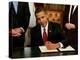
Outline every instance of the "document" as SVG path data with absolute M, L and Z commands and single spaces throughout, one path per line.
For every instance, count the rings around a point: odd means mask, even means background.
M 59 48 L 60 51 L 75 51 L 75 49 L 70 46 L 69 46 L 65 48 Z
M 42 53 L 51 52 L 58 52 L 58 50 L 57 49 L 49 50 L 45 47 L 47 46 L 39 46 L 39 48 Z
M 47 46 L 39 46 L 39 48 L 42 53 L 53 52 L 59 52 L 57 49 L 49 50 L 45 47 Z M 60 51 L 75 51 L 75 49 L 70 46 L 69 46 L 65 48 L 59 48 Z

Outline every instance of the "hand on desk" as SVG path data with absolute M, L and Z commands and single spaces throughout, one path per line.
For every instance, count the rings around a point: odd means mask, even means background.
M 45 44 L 45 46 L 46 46 L 48 50 L 55 49 L 60 47 L 59 43 L 53 43 L 49 41 L 48 40 Z
M 12 28 L 10 32 L 12 37 L 17 37 L 21 36 L 22 30 L 19 28 L 14 28 L 13 30 Z

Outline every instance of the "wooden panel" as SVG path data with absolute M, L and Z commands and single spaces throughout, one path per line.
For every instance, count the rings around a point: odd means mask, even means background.
M 56 11 L 52 10 L 54 11 L 48 11 L 48 13 L 49 21 L 54 22 L 61 24 L 62 20 L 63 20 L 63 16 L 61 11 Z

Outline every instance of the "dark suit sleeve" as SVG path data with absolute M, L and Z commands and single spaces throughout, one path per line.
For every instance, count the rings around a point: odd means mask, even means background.
M 23 26 L 24 30 L 26 30 L 29 24 L 30 16 L 29 6 L 28 3 L 24 3 L 23 1 L 22 7 L 23 9 L 21 13 L 22 15 L 21 14 L 22 19 L 21 17 L 22 21 L 21 19 L 21 24 L 20 24 L 22 28 Z
M 67 37 L 66 39 L 65 31 L 63 31 L 63 30 L 59 24 L 56 24 L 56 29 L 57 33 L 56 31 L 57 35 L 57 38 L 59 41 L 60 42 L 63 44 L 63 48 L 67 47 L 69 45 L 69 41 Z
M 18 9 L 17 7 L 18 10 L 16 14 L 13 6 L 13 5 L 12 3 L 10 7 L 9 5 L 9 29 L 20 27 L 21 27 L 26 31 L 27 28 L 29 24 L 30 15 L 29 6 L 27 2 L 18 2 Z
M 35 33 L 33 28 L 32 27 L 30 34 L 31 32 L 31 44 L 32 48 L 34 46 L 36 46 L 36 42 L 35 39 L 36 41 L 35 37 Z

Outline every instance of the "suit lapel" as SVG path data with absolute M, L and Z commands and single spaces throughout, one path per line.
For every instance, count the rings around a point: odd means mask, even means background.
M 53 30 L 52 32 L 53 28 L 50 22 L 49 21 L 48 28 L 48 40 L 51 40 L 51 38 L 50 38 L 53 32 Z
M 11 3 L 11 8 L 10 8 L 12 12 L 12 13 L 16 14 L 12 1 Z
M 38 35 L 37 33 L 38 37 L 37 38 L 41 40 L 38 40 L 39 44 L 42 45 L 44 44 L 41 32 L 41 26 L 39 26 L 37 30 L 39 31 L 37 31 Z
M 12 23 L 11 22 L 12 25 L 10 26 L 17 26 L 18 24 L 16 18 L 17 15 L 16 14 L 12 1 L 11 4 L 9 11 L 10 19 Z
M 41 27 L 39 25 L 38 30 L 38 37 L 39 35 L 41 39 L 42 38 L 41 31 Z

